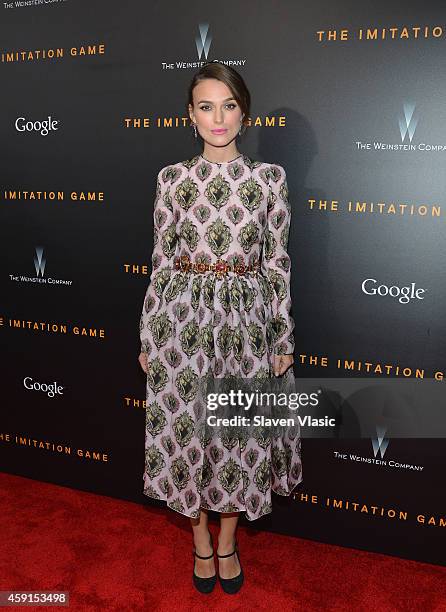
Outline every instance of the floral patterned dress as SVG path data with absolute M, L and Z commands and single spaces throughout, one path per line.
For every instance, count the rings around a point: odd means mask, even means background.
M 271 440 L 261 434 L 248 437 L 200 434 L 196 427 L 197 412 L 194 382 L 209 373 L 216 378 L 231 374 L 261 380 L 273 376 L 273 355 L 294 353 L 293 320 L 290 315 L 290 258 L 287 251 L 291 212 L 285 170 L 282 166 L 253 160 L 242 154 L 229 162 L 211 162 L 201 155 L 162 168 L 158 174 L 154 215 L 154 241 L 151 276 L 143 304 L 140 322 L 141 349 L 148 357 L 145 447 L 144 493 L 149 497 L 165 501 L 170 508 L 190 517 L 198 517 L 202 508 L 224 513 L 242 511 L 250 521 L 272 512 L 271 491 L 288 496 L 302 480 L 301 443 L 299 431 Z M 222 275 L 210 270 L 201 273 L 177 268 L 175 262 L 184 254 L 194 262 L 213 264 L 219 259 L 231 265 L 258 265 L 258 273 L 239 274 L 231 270 Z

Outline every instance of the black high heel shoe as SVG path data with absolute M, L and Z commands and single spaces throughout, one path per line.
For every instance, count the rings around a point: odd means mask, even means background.
M 222 578 L 219 573 L 219 580 L 222 587 L 225 593 L 230 594 L 236 594 L 240 589 L 243 584 L 244 580 L 244 575 L 240 559 L 238 545 L 236 540 L 233 552 L 223 555 L 216 554 L 218 558 L 226 558 L 231 556 L 236 553 L 239 561 L 240 567 L 240 573 L 236 576 L 228 579 Z
M 206 594 L 212 592 L 215 586 L 217 579 L 217 574 L 211 577 L 205 578 L 197 576 L 195 572 L 195 565 L 196 561 L 195 558 L 203 559 L 204 560 L 212 558 L 214 555 L 214 550 L 210 556 L 201 556 L 196 553 L 196 550 L 194 546 L 193 552 L 194 562 L 193 577 L 193 581 L 194 585 L 199 592 Z M 213 550 L 213 544 L 212 535 L 210 535 L 210 543 Z

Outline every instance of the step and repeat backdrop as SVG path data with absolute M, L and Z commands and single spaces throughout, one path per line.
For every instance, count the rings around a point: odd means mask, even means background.
M 214 60 L 229 64 L 241 73 L 252 93 L 251 124 L 236 146 L 252 158 L 279 164 L 286 168 L 292 209 L 290 244 L 297 377 L 429 378 L 444 386 L 446 329 L 445 310 L 446 118 L 444 64 L 446 45 L 446 9 L 438 4 L 395 1 L 378 10 L 372 3 L 318 0 L 307 5 L 290 0 L 211 3 L 150 2 L 26 0 L 2 3 L 0 8 L 1 134 L 2 164 L 0 198 L 1 256 L 0 261 L 0 337 L 2 345 L 0 452 L 1 471 L 146 504 L 156 504 L 143 495 L 145 404 L 145 376 L 139 365 L 139 317 L 150 274 L 156 177 L 160 168 L 202 152 L 202 142 L 195 140 L 185 108 L 187 86 L 201 63 Z M 273 513 L 253 523 L 254 528 L 444 565 L 446 447 L 443 438 L 386 439 L 378 431 L 376 438 L 302 440 L 304 483 L 291 498 L 273 497 Z

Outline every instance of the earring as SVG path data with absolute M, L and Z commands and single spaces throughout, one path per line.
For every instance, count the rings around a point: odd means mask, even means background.
M 195 122 L 193 125 L 194 133 L 195 138 L 197 138 L 197 130 Z

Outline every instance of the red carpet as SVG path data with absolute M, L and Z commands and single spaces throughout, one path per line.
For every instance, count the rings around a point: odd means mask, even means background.
M 191 582 L 192 563 L 191 542 L 188 520 L 180 514 L 0 473 L 2 512 L 2 541 L 0 557 L 0 590 L 67 590 L 70 595 L 70 611 L 204 610 L 231 611 L 243 610 L 344 611 L 427 611 L 446 612 L 446 568 L 283 536 L 241 528 L 238 537 L 246 580 L 241 592 L 234 596 L 224 595 L 218 582 L 213 594 L 206 596 L 195 592 Z M 29 610 L 51 609 L 43 606 L 25 608 Z M 215 540 L 217 525 L 211 525 Z

